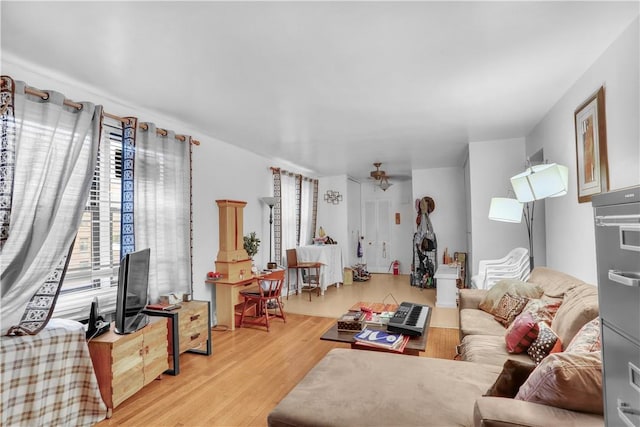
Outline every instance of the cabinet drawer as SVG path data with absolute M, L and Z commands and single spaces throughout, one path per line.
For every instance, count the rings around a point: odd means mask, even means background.
M 640 425 L 640 416 L 632 414 L 633 410 L 640 411 L 640 345 L 626 338 L 610 327 L 604 320 L 602 326 L 605 408 L 606 426 L 618 426 Z
M 208 304 L 199 304 L 192 302 L 189 307 L 181 311 L 179 324 L 180 344 L 179 352 L 181 353 L 189 349 L 198 347 L 207 341 L 208 337 L 207 331 L 208 325 Z

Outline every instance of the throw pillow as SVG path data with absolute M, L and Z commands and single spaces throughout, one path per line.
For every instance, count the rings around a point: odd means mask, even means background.
M 528 302 L 528 298 L 524 297 L 514 296 L 507 292 L 500 300 L 493 314 L 495 319 L 506 327 L 508 327 L 513 321 L 517 315 L 519 315 Z
M 602 364 L 599 352 L 581 353 L 565 353 L 551 354 L 538 365 L 518 391 L 515 399 L 547 405 L 570 410 L 599 414 L 603 414 L 602 375 Z
M 537 321 L 544 321 L 551 326 L 552 321 L 562 302 L 562 298 L 553 298 L 543 295 L 542 298 L 536 299 L 530 299 L 529 301 L 523 310 L 523 312 L 530 312 Z
M 519 315 L 516 318 L 506 331 L 505 338 L 507 351 L 510 353 L 521 353 L 527 350 L 532 343 L 537 338 L 539 329 L 538 326 L 538 322 L 530 312 L 524 312 Z
M 587 352 L 600 351 L 601 347 L 600 322 L 600 318 L 597 317 L 584 325 L 574 337 L 566 349 L 565 352 L 580 352 L 584 353 Z
M 517 280 L 511 279 L 505 279 L 496 283 L 492 288 L 488 290 L 483 299 L 479 305 L 480 309 L 491 314 L 493 313 L 503 295 L 509 293 L 514 296 L 521 296 L 529 298 L 539 298 L 542 296 L 543 292 L 542 288 L 538 285 Z
M 542 360 L 552 353 L 561 352 L 562 350 L 562 344 L 560 339 L 554 331 L 544 322 L 539 322 L 538 325 L 539 331 L 538 336 L 528 349 L 527 353 L 536 364 L 540 364 Z
M 514 398 L 517 394 L 521 386 L 527 379 L 531 373 L 535 369 L 535 365 L 530 364 L 515 360 L 509 359 L 503 364 L 503 369 L 494 383 L 483 396 L 488 396 Z

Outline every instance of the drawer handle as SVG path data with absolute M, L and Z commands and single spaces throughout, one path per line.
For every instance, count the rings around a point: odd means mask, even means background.
M 197 315 L 193 315 L 190 317 L 190 321 L 194 321 L 200 318 L 200 314 L 195 314 Z
M 624 272 L 617 270 L 608 270 L 608 278 L 613 281 L 620 284 L 631 287 L 640 287 L 640 273 L 632 272 Z M 628 277 L 633 276 L 635 277 Z
M 619 401 L 618 400 L 618 417 L 624 422 L 626 426 L 631 427 L 638 427 L 638 424 L 636 424 L 627 416 L 630 415 L 637 417 L 640 417 L 640 410 L 630 407 L 628 403 Z
M 200 333 L 195 333 L 197 334 L 191 335 L 191 340 L 193 340 L 197 339 L 200 335 Z

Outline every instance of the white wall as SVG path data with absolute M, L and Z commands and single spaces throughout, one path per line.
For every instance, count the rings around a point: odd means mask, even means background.
M 412 200 L 420 199 L 427 196 L 431 197 L 435 202 L 435 208 L 430 217 L 436 236 L 438 245 L 437 249 L 438 265 L 442 264 L 444 251 L 448 248 L 448 252 L 452 257 L 455 252 L 467 252 L 467 246 L 466 235 L 467 227 L 464 179 L 464 171 L 462 167 L 442 168 L 412 170 L 413 192 Z M 413 233 L 416 228 L 415 220 L 417 213 L 413 205 Z
M 339 175 L 318 178 L 318 191 L 317 214 L 316 235 L 319 228 L 322 226 L 326 234 L 336 241 L 342 250 L 343 265 L 346 265 L 347 260 L 346 256 L 349 244 L 348 221 L 348 182 L 346 175 Z M 323 198 L 327 190 L 338 191 L 343 197 L 343 201 L 338 204 L 327 203 Z
M 525 138 L 517 138 L 505 140 L 474 142 L 469 144 L 469 160 L 470 204 L 472 236 L 472 255 L 473 264 L 468 267 L 472 275 L 477 274 L 477 268 L 479 260 L 500 258 L 516 247 L 529 247 L 529 243 L 525 223 L 517 224 L 493 221 L 488 219 L 491 197 L 515 197 L 508 193 L 511 188 L 510 177 L 524 170 L 525 164 Z M 536 239 L 534 249 L 536 265 L 544 265 L 544 244 L 540 239 Z M 533 229 L 542 235 L 539 214 Z M 465 191 L 462 187 L 460 193 Z
M 357 248 L 358 242 L 363 230 L 362 223 L 362 210 L 361 183 L 358 182 L 352 179 L 347 179 L 347 185 L 348 189 L 347 194 L 347 201 L 348 230 L 349 238 L 345 253 L 345 258 L 346 266 L 352 266 L 361 261 L 358 258 Z
M 639 24 L 637 18 L 568 91 L 560 99 L 526 138 L 527 153 L 532 153 L 543 147 L 547 160 L 569 166 L 569 191 L 567 196 L 546 200 L 546 233 L 548 266 L 575 276 L 589 283 L 596 284 L 596 264 L 592 203 L 577 203 L 576 153 L 574 127 L 574 111 L 601 86 L 605 86 L 606 119 L 610 190 L 618 189 L 640 184 L 640 142 L 639 121 L 640 113 Z

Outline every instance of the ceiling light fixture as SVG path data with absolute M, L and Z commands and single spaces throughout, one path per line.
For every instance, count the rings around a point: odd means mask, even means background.
M 380 179 L 380 182 L 379 187 L 384 191 L 386 191 L 392 184 L 390 183 L 386 177 L 384 177 Z

